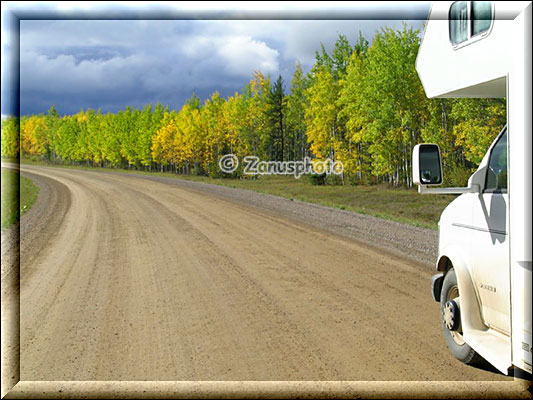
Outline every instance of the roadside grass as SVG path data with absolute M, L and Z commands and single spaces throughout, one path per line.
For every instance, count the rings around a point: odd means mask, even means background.
M 18 164 L 20 161 L 21 160 L 17 157 L 1 156 L 1 161 L 6 162 Z
M 204 178 L 201 181 L 250 190 L 306 202 L 319 204 L 368 215 L 432 229 L 436 229 L 438 221 L 443 210 L 456 196 L 421 195 L 414 189 L 391 188 L 386 185 L 364 186 L 342 185 L 332 185 L 316 186 L 311 184 L 307 177 L 296 178 L 284 176 L 263 176 L 257 179 L 247 179 L 237 180 Z
M 393 188 L 386 185 L 374 185 L 370 186 L 358 185 L 326 185 L 320 186 L 312 185 L 306 176 L 296 179 L 290 176 L 262 176 L 255 179 L 248 178 L 242 179 L 230 179 L 212 178 L 203 176 L 181 175 L 165 172 L 154 172 L 92 167 L 87 166 L 61 165 L 40 161 L 23 159 L 22 163 L 37 165 L 44 165 L 62 168 L 108 171 L 141 175 L 158 176 L 214 184 L 236 188 L 251 190 L 262 193 L 275 195 L 293 200 L 319 204 L 417 226 L 433 229 L 437 229 L 437 224 L 443 209 L 457 196 L 451 195 L 419 195 L 416 189 Z
M 29 179 L 23 176 L 19 176 L 19 172 L 8 169 L 1 168 L 1 230 L 14 224 L 26 211 L 28 211 L 35 201 L 39 192 L 39 188 Z

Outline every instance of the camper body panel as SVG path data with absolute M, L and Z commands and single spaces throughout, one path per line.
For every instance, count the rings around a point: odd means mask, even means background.
M 511 241 L 510 246 L 511 302 L 512 306 L 511 319 L 513 364 L 531 373 L 532 369 L 532 256 L 532 137 L 531 111 L 532 99 L 532 47 L 531 43 L 532 33 L 532 3 L 515 19 L 512 50 L 513 56 L 508 81 L 508 100 L 509 154 L 510 172 L 509 176 L 510 194 L 509 220 Z
M 508 2 L 504 5 L 496 1 L 493 7 L 494 17 L 490 29 L 485 33 L 474 36 L 463 43 L 456 45 L 451 44 L 448 19 L 450 8 L 454 1 L 433 2 L 428 23 L 426 27 L 416 62 L 416 68 L 428 98 L 438 97 L 474 97 L 485 98 L 506 96 L 506 79 L 513 55 L 513 46 L 514 20 L 525 8 L 528 2 Z
M 493 2 L 494 17 L 490 29 L 481 36 L 472 38 L 458 45 L 451 43 L 448 16 L 453 2 L 439 2 L 433 6 L 417 59 L 417 70 L 428 97 L 507 97 L 507 192 L 487 192 L 481 177 L 486 176 L 492 145 L 478 169 L 469 182 L 470 188 L 472 181 L 482 185 L 477 192 L 464 194 L 454 200 L 442 214 L 440 222 L 438 271 L 444 272 L 452 264 L 458 280 L 460 309 L 464 340 L 477 352 L 504 373 L 513 365 L 531 373 L 532 344 L 531 325 L 531 268 L 532 264 L 531 245 L 532 236 L 531 195 L 532 143 L 531 108 L 531 4 L 527 2 Z M 431 193 L 431 189 L 422 189 L 421 193 Z
M 462 328 L 464 339 L 472 348 L 505 374 L 511 365 L 510 311 L 509 244 L 507 232 L 508 194 L 498 192 L 487 192 L 482 185 L 480 193 L 469 193 L 463 194 L 449 204 L 443 212 L 439 222 L 439 257 L 436 269 L 445 271 L 445 260 L 449 260 L 456 273 L 459 287 Z M 489 169 L 489 164 L 494 147 L 501 141 L 505 129 L 493 143 L 476 172 L 484 182 Z

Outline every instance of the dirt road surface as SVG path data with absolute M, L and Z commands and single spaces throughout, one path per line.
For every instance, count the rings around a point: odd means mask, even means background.
M 487 381 L 511 379 L 493 371 L 461 365 L 447 350 L 439 325 L 439 306 L 430 298 L 429 279 L 434 272 L 425 265 L 409 261 L 263 208 L 212 196 L 190 188 L 127 175 L 31 166 L 23 166 L 21 171 L 42 187 L 38 202 L 21 220 L 20 325 L 20 380 L 275 380 L 432 380 Z

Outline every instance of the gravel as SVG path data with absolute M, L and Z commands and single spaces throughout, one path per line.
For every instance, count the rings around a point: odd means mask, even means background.
M 285 198 L 253 191 L 200 182 L 155 176 L 131 174 L 137 178 L 156 181 L 185 188 L 211 196 L 286 217 L 309 226 L 391 253 L 398 257 L 422 264 L 429 268 L 433 268 L 437 259 L 438 251 L 437 243 L 438 235 L 436 231 L 429 229 L 410 225 L 344 210 Z M 52 189 L 52 183 L 36 175 L 23 173 L 33 180 L 40 188 L 39 196 L 33 207 L 25 214 L 25 219 L 34 223 L 24 225 L 20 236 L 31 241 L 28 235 L 35 237 L 41 229 L 35 229 L 35 224 L 41 228 L 45 222 L 42 218 L 34 218 L 33 215 L 47 215 L 56 198 Z M 4 246 L 7 236 L 13 241 L 13 234 L 7 235 L 3 231 L 2 238 L 2 248 L 12 246 Z M 94 171 L 94 173 L 123 174 L 109 171 Z M 18 227 L 9 230 L 18 233 Z
M 21 221 L 18 221 L 10 227 L 2 230 L 1 237 L 2 251 L 1 256 L 2 274 L 2 278 L 14 273 L 18 276 L 19 271 L 20 253 L 26 254 L 25 249 L 31 246 L 41 245 L 54 239 L 50 234 L 42 234 L 46 231 L 59 231 L 62 218 L 56 218 L 59 213 L 61 217 L 65 214 L 69 204 L 62 199 L 68 198 L 66 187 L 57 181 L 38 175 L 26 172 L 21 173 L 32 180 L 39 188 L 39 193 L 35 202 L 29 210 L 21 217 Z M 18 165 L 2 163 L 2 167 L 14 169 L 18 170 Z M 32 261 L 24 259 L 25 262 Z
M 163 182 L 167 184 L 179 186 L 225 200 L 268 211 L 274 214 L 285 216 L 296 221 L 367 245 L 393 254 L 398 257 L 422 264 L 429 268 L 434 268 L 438 254 L 438 233 L 434 230 L 410 225 L 344 210 L 256 192 L 254 191 L 186 180 L 144 175 L 134 175 L 139 178 Z

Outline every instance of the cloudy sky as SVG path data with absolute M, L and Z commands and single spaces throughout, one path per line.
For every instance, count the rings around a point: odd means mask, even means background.
M 203 100 L 216 90 L 226 97 L 243 88 L 250 79 L 253 72 L 259 70 L 274 77 L 281 73 L 288 90 L 295 64 L 299 60 L 307 72 L 313 63 L 315 52 L 322 42 L 329 52 L 340 34 L 345 34 L 353 44 L 360 30 L 368 40 L 382 27 L 401 28 L 403 20 L 419 29 L 429 10 L 429 3 L 318 3 L 298 4 L 262 3 L 244 6 L 228 3 L 201 10 L 197 3 L 183 3 L 133 6 L 125 4 L 103 5 L 36 3 L 25 5 L 14 3 L 2 8 L 2 51 L 3 61 L 14 55 L 12 35 L 5 14 L 14 13 L 20 19 L 20 98 L 22 114 L 42 113 L 54 104 L 61 114 L 70 114 L 89 107 L 107 112 L 159 102 L 178 109 L 193 92 Z M 2 61 L 2 115 L 7 114 L 13 97 L 8 94 L 9 67 Z M 132 18 L 137 20 L 96 20 L 102 17 Z M 242 19 L 224 20 L 220 18 L 237 16 Z M 155 20 L 159 17 L 188 19 Z M 345 18 L 338 20 L 308 18 Z M 144 21 L 143 16 L 153 18 Z

